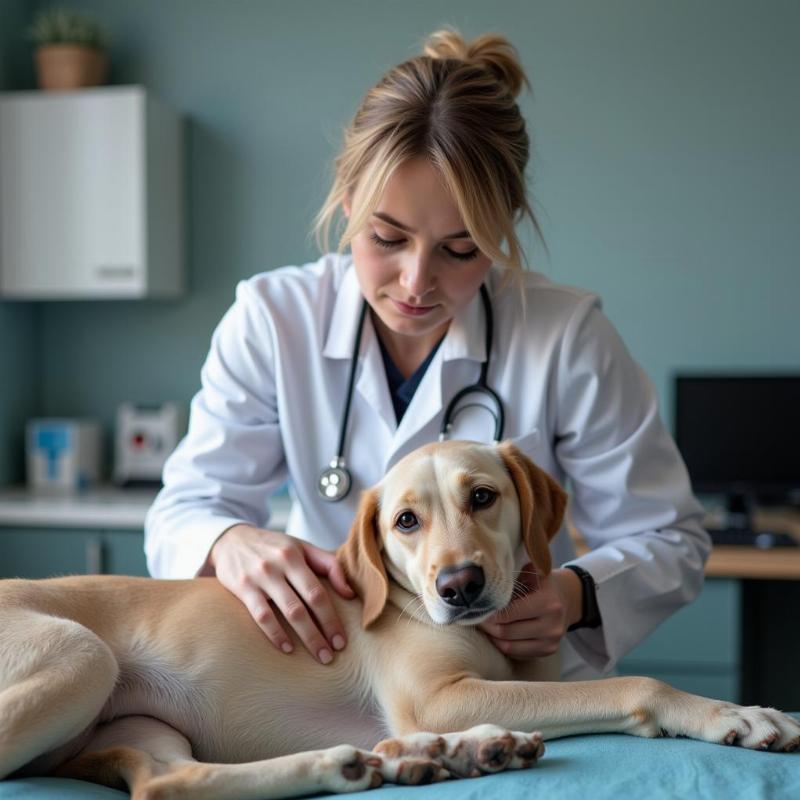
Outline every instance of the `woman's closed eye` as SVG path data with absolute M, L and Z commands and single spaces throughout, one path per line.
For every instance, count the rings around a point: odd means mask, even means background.
M 379 246 L 388 249 L 392 249 L 402 244 L 406 241 L 404 238 L 394 240 L 390 240 L 380 237 L 377 233 L 373 232 L 369 238 Z M 466 261 L 471 260 L 477 257 L 480 251 L 477 247 L 472 250 L 465 253 L 454 251 L 445 246 L 444 249 L 447 254 L 456 259 L 462 261 Z

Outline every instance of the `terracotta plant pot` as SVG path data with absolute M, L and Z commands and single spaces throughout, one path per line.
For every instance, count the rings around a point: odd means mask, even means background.
M 46 90 L 65 90 L 105 84 L 108 64 L 106 54 L 96 49 L 80 45 L 66 44 L 40 45 L 35 51 L 35 62 L 39 87 Z

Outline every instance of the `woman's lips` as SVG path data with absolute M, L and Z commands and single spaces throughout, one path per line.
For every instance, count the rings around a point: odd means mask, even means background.
M 418 317 L 426 315 L 436 308 L 436 305 L 420 306 L 413 306 L 394 299 L 392 297 L 392 302 L 400 313 L 409 316 Z

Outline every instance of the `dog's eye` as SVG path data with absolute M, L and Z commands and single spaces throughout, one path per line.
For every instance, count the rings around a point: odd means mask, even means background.
M 396 527 L 405 532 L 411 532 L 419 527 L 419 522 L 415 514 L 409 511 L 405 511 L 399 515 L 396 521 Z
M 486 487 L 478 487 L 472 490 L 471 499 L 471 504 L 473 509 L 481 509 L 489 507 L 494 501 L 497 495 L 495 491 Z

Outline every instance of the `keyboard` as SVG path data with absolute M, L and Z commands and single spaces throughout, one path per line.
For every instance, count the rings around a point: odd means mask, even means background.
M 725 529 L 707 529 L 711 537 L 713 545 L 732 546 L 744 546 L 762 549 L 770 549 L 778 547 L 795 547 L 800 546 L 800 542 L 789 534 L 763 531 L 755 531 L 747 529 L 729 528 Z

